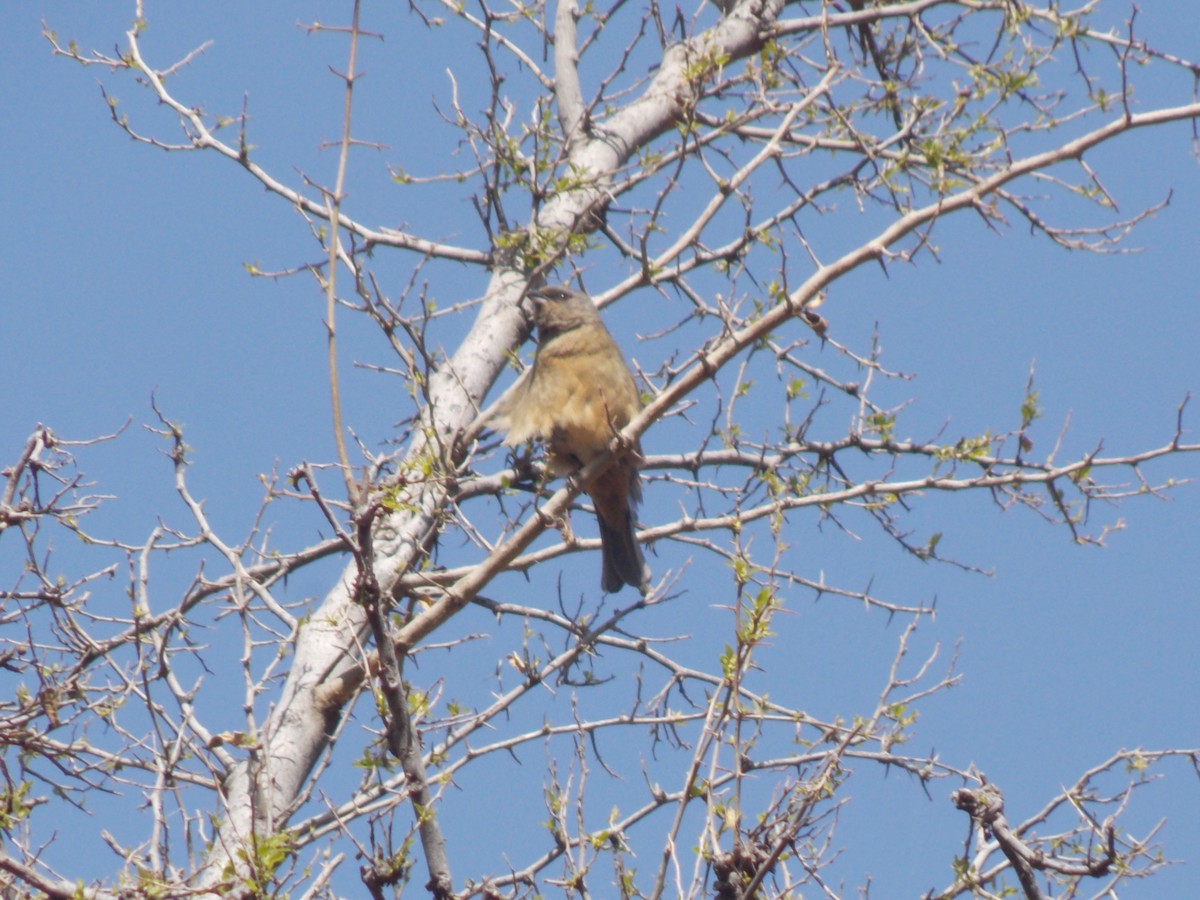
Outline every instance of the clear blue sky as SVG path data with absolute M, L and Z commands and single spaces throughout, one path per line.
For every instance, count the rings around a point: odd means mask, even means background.
M 243 532 L 260 499 L 259 472 L 330 458 L 322 299 L 310 279 L 252 280 L 243 263 L 281 269 L 319 256 L 302 220 L 235 166 L 214 156 L 166 153 L 134 144 L 110 122 L 96 80 L 104 81 L 136 125 L 173 140 L 178 130 L 129 80 L 53 58 L 39 31 L 42 15 L 65 38 L 108 52 L 123 41 L 133 4 L 6 4 L 0 12 L 4 216 L 0 217 L 0 264 L 7 282 L 0 304 L 0 467 L 11 462 L 38 421 L 73 440 L 131 427 L 118 441 L 85 452 L 83 467 L 99 492 L 117 497 L 90 528 L 142 541 L 164 509 L 178 517 L 168 462 L 142 423 L 152 423 L 151 392 L 170 417 L 184 424 L 195 462 L 189 478 L 218 527 Z M 813 533 L 814 573 L 909 602 L 938 598 L 938 618 L 920 631 L 920 648 L 960 646 L 961 686 L 923 706 L 914 753 L 934 748 L 947 763 L 976 764 L 1006 791 L 1010 818 L 1018 821 L 1120 747 L 1200 747 L 1199 488 L 1187 483 L 1164 501 L 1141 499 L 1094 511 L 1097 520 L 1124 523 L 1103 548 L 1072 546 L 1068 533 L 1022 511 L 1000 512 L 984 496 L 923 498 L 909 525 L 946 534 L 939 550 L 995 573 L 989 578 L 907 561 L 875 541 L 866 556 Z M 1142 252 L 1105 257 L 1063 252 L 1017 228 L 996 236 L 966 218 L 938 232 L 943 264 L 858 273 L 836 287 L 826 309 L 841 341 L 862 347 L 877 324 L 888 365 L 919 377 L 890 391 L 916 398 L 898 437 L 968 434 L 1015 425 L 1026 376 L 1034 360 L 1045 415 L 1036 428 L 1037 452 L 1046 452 L 1069 420 L 1063 455 L 1098 445 L 1114 456 L 1162 445 L 1172 437 L 1178 403 L 1200 387 L 1200 175 L 1187 126 L 1130 136 L 1090 158 L 1126 215 L 1175 191 L 1170 207 L 1140 227 L 1128 243 Z M 146 44 L 161 63 L 212 37 L 214 46 L 178 80 L 178 91 L 211 109 L 234 113 L 249 94 L 260 160 L 288 181 L 301 169 L 326 180 L 334 159 L 316 148 L 338 134 L 339 85 L 326 71 L 345 55 L 335 39 L 307 37 L 294 23 L 345 18 L 338 3 L 220 4 L 150 4 Z M 902 862 L 928 828 L 944 861 L 959 847 L 967 826 L 940 789 L 929 802 L 901 777 L 863 771 L 841 825 L 848 849 L 835 870 L 848 886 L 872 874 L 880 897 L 907 896 L 951 881 L 948 866 Z M 794 677 L 812 682 L 814 714 L 832 715 L 870 697 L 883 678 L 900 625 L 832 602 L 799 595 L 775 648 L 799 659 Z M 361 133 L 397 148 L 355 158 L 378 181 L 384 162 L 409 162 L 402 124 L 407 109 L 444 92 L 443 61 L 420 58 L 396 29 L 367 52 Z M 1139 834 L 1163 816 L 1166 856 L 1191 862 L 1121 891 L 1122 897 L 1200 896 L 1200 791 L 1194 774 L 1176 765 L 1168 780 L 1136 796 L 1125 825 Z M 393 383 L 346 366 L 347 420 L 372 448 L 381 446 L 402 411 L 386 402 Z M 1191 2 L 1148 3 L 1140 21 L 1149 40 L 1200 57 L 1200 27 Z M 392 211 L 386 190 L 351 195 L 352 214 L 372 224 L 397 224 L 414 217 L 444 235 L 469 208 Z M 388 365 L 387 347 L 364 326 L 348 325 L 342 359 Z M 1147 470 L 1160 480 L 1200 476 L 1200 459 L 1179 457 Z M 322 595 L 334 573 L 328 568 L 291 584 L 291 596 Z M 634 356 L 636 331 L 631 304 L 613 312 L 614 327 Z M 1189 101 L 1189 85 L 1149 81 L 1145 97 Z M 12 583 L 20 557 L 9 539 L 0 548 L 0 585 Z M 124 609 L 119 582 L 94 590 L 94 603 Z M 310 539 L 315 526 L 279 522 L 280 541 Z M 114 871 L 102 847 L 89 874 Z M 465 275 L 461 299 L 477 296 L 482 283 Z M 1200 400 L 1185 420 L 1193 441 Z M 659 445 L 650 433 L 650 453 L 681 449 Z M 651 497 L 642 519 L 657 517 Z M 66 566 L 74 548 L 58 548 Z

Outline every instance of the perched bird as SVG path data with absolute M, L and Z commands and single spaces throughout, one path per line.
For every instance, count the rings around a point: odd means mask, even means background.
M 497 411 L 496 423 L 507 430 L 505 444 L 516 445 L 538 438 L 548 447 L 550 472 L 560 476 L 581 468 L 606 451 L 614 436 L 635 417 L 641 406 L 638 389 L 621 352 L 589 296 L 564 286 L 549 286 L 530 292 L 538 334 L 538 346 L 532 368 Z M 636 507 L 642 496 L 637 464 L 641 448 L 635 445 L 584 487 L 596 509 L 602 546 L 602 588 L 608 592 L 618 591 L 626 584 L 642 590 L 650 575 L 636 537 Z

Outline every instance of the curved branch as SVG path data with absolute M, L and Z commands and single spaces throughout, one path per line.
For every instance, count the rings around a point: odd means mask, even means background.
M 246 147 L 235 148 L 218 139 L 205 122 L 199 109 L 184 105 L 167 90 L 160 73 L 147 64 L 141 53 L 139 38 L 140 26 L 136 24 L 126 33 L 129 44 L 129 64 L 112 60 L 112 64 L 135 69 L 150 87 L 160 102 L 172 110 L 185 125 L 191 148 L 211 150 L 243 167 L 269 191 L 283 198 L 303 212 L 327 222 L 336 217 L 337 224 L 371 244 L 394 247 L 413 251 L 425 256 L 486 265 L 492 261 L 489 253 L 427 240 L 399 230 L 387 228 L 372 229 L 336 209 L 333 213 L 323 199 L 310 198 L 279 181 L 251 158 Z M 136 133 L 118 117 L 113 109 L 114 120 L 132 137 L 139 142 L 158 145 L 157 141 Z M 75 51 L 61 48 L 48 33 L 56 52 L 83 62 L 87 61 Z

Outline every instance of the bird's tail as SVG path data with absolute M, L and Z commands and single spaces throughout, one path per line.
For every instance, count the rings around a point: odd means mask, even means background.
M 619 591 L 626 583 L 644 593 L 651 575 L 636 537 L 636 530 L 632 508 L 627 508 L 622 527 L 612 527 L 603 516 L 598 516 L 602 550 L 602 588 L 609 593 Z

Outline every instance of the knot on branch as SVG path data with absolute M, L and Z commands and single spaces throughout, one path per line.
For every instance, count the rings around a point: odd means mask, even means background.
M 988 783 L 976 790 L 963 788 L 952 792 L 951 799 L 957 808 L 966 812 L 983 827 L 990 831 L 996 820 L 1003 812 L 1004 806 L 1003 797 L 999 789 Z

